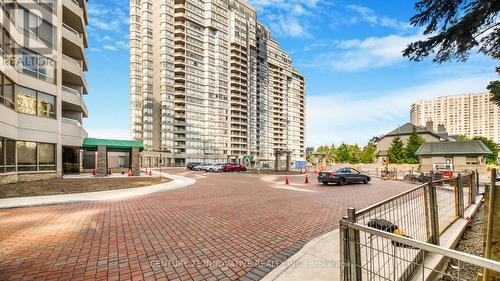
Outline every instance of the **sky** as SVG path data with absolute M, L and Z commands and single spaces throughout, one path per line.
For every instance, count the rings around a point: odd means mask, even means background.
M 409 43 L 423 38 L 422 28 L 410 26 L 409 20 L 414 13 L 414 1 L 387 0 L 383 1 L 319 0 L 248 0 L 257 9 L 258 19 L 271 30 L 283 49 L 290 53 L 295 67 L 305 76 L 307 92 L 307 117 L 306 140 L 308 147 L 327 144 L 356 143 L 363 146 L 374 136 L 382 135 L 409 121 L 410 105 L 418 100 L 448 95 L 485 92 L 489 81 L 497 79 L 494 70 L 495 65 L 493 59 L 472 52 L 470 59 L 464 63 L 453 62 L 436 64 L 430 59 L 420 62 L 411 62 L 402 56 L 402 51 Z M 129 0 L 108 0 L 102 1 L 90 0 L 89 5 L 89 18 L 88 35 L 90 40 L 88 49 L 89 71 L 86 76 L 89 87 L 89 95 L 85 98 L 89 111 L 89 117 L 84 124 L 91 137 L 129 139 L 129 29 L 128 24 Z

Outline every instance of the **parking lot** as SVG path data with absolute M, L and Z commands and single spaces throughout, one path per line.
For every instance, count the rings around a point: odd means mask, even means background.
M 284 176 L 257 175 L 246 173 L 206 173 L 177 168 L 167 172 L 194 178 L 198 181 L 193 187 L 116 201 L 95 202 L 0 210 L 0 280 L 15 280 L 39 278 L 43 280 L 121 279 L 176 280 L 237 280 L 246 274 L 251 279 L 260 279 L 252 269 L 260 267 L 263 275 L 275 265 L 275 259 L 285 259 L 314 237 L 337 228 L 339 220 L 348 207 L 362 208 L 410 189 L 413 185 L 397 181 L 383 181 L 375 178 L 369 185 L 324 186 L 315 182 L 314 175 L 310 175 L 311 184 L 304 184 L 304 175 L 289 177 L 291 185 L 284 185 Z

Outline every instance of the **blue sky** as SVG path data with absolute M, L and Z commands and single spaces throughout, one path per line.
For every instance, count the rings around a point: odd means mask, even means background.
M 422 29 L 411 27 L 408 22 L 414 11 L 414 1 L 389 0 L 385 1 L 346 1 L 294 0 L 249 0 L 257 9 L 259 20 L 271 29 L 283 48 L 291 54 L 295 66 L 307 79 L 307 143 L 311 146 L 344 142 L 364 145 L 373 136 L 383 134 L 408 121 L 410 104 L 421 99 L 462 93 L 485 92 L 489 81 L 496 79 L 494 71 L 495 64 L 490 58 L 475 54 L 465 63 L 448 63 L 437 65 L 428 60 L 420 63 L 410 62 L 401 56 L 401 52 L 408 43 L 422 38 Z M 89 1 L 89 29 L 90 46 L 88 54 L 90 70 L 87 75 L 90 92 L 86 99 L 90 115 L 84 124 L 92 137 L 129 138 L 129 62 L 128 39 L 128 0 L 116 0 L 96 1 Z

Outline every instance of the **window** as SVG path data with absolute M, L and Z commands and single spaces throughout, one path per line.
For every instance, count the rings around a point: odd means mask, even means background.
M 479 164 L 479 160 L 477 156 L 467 156 L 466 159 L 466 164 L 469 165 L 474 165 Z
M 38 92 L 37 114 L 39 116 L 43 116 L 48 117 L 55 118 L 56 111 L 55 110 L 55 97 L 44 93 Z
M 17 145 L 18 167 L 18 171 L 37 171 L 37 144 L 34 142 L 17 141 Z
M 19 31 L 25 34 L 25 36 L 41 41 L 51 48 L 54 48 L 55 28 L 51 24 L 21 6 L 20 6 L 18 10 L 19 11 L 18 22 L 18 27 Z
M 15 172 L 16 170 L 16 142 L 13 140 L 6 139 L 8 140 L 5 140 L 5 162 L 6 172 Z
M 20 51 L 21 65 L 19 66 L 21 69 L 22 73 L 35 77 L 37 77 L 37 55 L 25 49 L 20 49 Z
M 38 158 L 39 170 L 42 171 L 49 171 L 56 170 L 56 149 L 55 144 L 49 144 L 42 143 L 38 144 L 38 154 L 39 152 Z
M 14 109 L 15 107 L 13 101 L 13 84 L 7 77 L 0 73 L 0 104 L 2 104 L 10 108 Z
M 2 138 L 0 138 L 0 173 L 5 173 L 5 167 L 4 146 L 4 139 Z
M 18 86 L 16 95 L 16 109 L 18 112 L 28 114 L 54 118 L 56 117 L 56 100 L 55 96 L 36 91 L 25 87 Z
M 18 86 L 17 88 L 16 99 L 16 110 L 21 113 L 29 114 L 33 115 L 37 115 L 37 95 L 36 91 L 26 88 Z

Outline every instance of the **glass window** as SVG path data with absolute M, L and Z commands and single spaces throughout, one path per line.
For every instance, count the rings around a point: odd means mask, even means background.
M 39 58 L 38 64 L 39 62 L 39 77 L 40 79 L 51 83 L 55 83 L 55 67 L 56 63 L 52 60 L 48 58 L 39 55 L 38 60 Z
M 39 163 L 39 167 L 40 171 L 49 171 L 56 170 L 56 152 L 56 146 L 53 144 L 48 144 L 40 143 L 39 145 L 38 143 Z
M 5 171 L 4 154 L 4 139 L 2 138 L 0 138 L 0 173 L 4 173 Z
M 4 75 L 3 82 L 3 88 L 2 92 L 4 100 L 4 104 L 9 107 L 13 109 L 15 108 L 14 103 L 14 86 L 12 81 L 10 80 L 5 76 Z
M 16 101 L 16 109 L 18 112 L 35 115 L 37 114 L 37 95 L 36 91 L 26 88 L 18 86 L 17 88 Z
M 25 74 L 35 77 L 37 77 L 37 55 L 25 49 L 20 49 L 20 56 L 21 60 L 19 66 L 21 71 Z
M 37 102 L 38 115 L 48 117 L 55 118 L 56 111 L 55 109 L 56 103 L 56 99 L 54 96 L 39 92 L 38 93 L 38 104 Z
M 39 28 L 39 38 L 44 42 L 50 47 L 54 47 L 55 37 L 55 29 L 52 25 L 45 21 L 41 21 Z
M 34 142 L 17 141 L 17 147 L 18 167 L 18 171 L 37 171 L 37 144 Z
M 94 151 L 85 151 L 84 149 L 83 154 L 83 168 L 86 169 L 95 169 L 96 167 L 96 152 Z
M 5 158 L 6 172 L 15 172 L 16 170 L 16 141 L 7 139 L 5 142 Z

